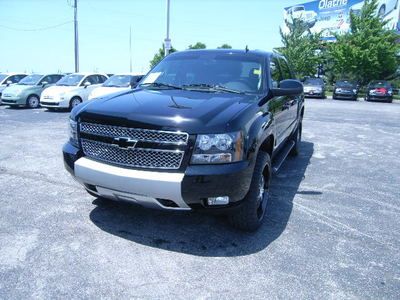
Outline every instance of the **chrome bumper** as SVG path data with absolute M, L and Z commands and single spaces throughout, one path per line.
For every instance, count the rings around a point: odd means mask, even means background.
M 181 189 L 184 173 L 172 173 L 132 170 L 114 166 L 98 162 L 84 157 L 77 160 L 74 165 L 74 175 L 78 182 L 96 187 L 96 191 L 89 190 L 101 197 L 117 200 L 122 200 L 131 201 L 146 207 L 174 210 L 190 210 L 190 208 L 184 201 L 182 197 Z M 169 207 L 162 205 L 158 199 L 172 201 L 179 207 Z

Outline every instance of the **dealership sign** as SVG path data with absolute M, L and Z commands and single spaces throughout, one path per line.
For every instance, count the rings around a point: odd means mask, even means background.
M 334 40 L 334 34 L 338 34 L 348 32 L 350 29 L 350 13 L 359 14 L 364 3 L 364 0 L 317 0 L 288 7 L 284 9 L 284 20 L 290 23 L 294 19 L 302 19 L 307 25 L 311 33 L 322 33 L 324 40 Z M 400 0 L 379 0 L 376 14 L 381 15 L 383 19 L 388 20 L 388 28 L 395 30 L 400 33 Z M 285 33 L 289 32 L 285 22 L 282 28 Z

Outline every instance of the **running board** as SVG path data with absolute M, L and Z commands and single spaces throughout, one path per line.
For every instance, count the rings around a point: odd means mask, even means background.
M 274 159 L 274 161 L 272 165 L 272 169 L 273 173 L 277 173 L 283 164 L 283 163 L 295 145 L 295 142 L 293 141 L 289 141 L 287 144 Z

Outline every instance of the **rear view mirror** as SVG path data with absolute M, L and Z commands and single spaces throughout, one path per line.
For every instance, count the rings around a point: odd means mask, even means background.
M 7 86 L 11 85 L 13 82 L 10 80 L 9 80 L 6 82 Z
M 86 88 L 92 84 L 88 81 L 85 81 L 84 84 L 85 89 Z
M 303 93 L 303 86 L 301 82 L 296 80 L 288 79 L 290 80 L 284 80 L 280 82 L 279 87 L 280 88 L 273 88 L 272 91 L 273 96 L 277 97 L 280 96 L 284 96 L 299 95 Z

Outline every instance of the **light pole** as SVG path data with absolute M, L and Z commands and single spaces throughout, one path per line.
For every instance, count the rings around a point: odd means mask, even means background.
M 74 30 L 75 48 L 75 71 L 76 73 L 79 72 L 79 53 L 78 36 L 78 29 L 77 10 L 77 1 L 79 0 L 74 0 Z
M 166 56 L 168 55 L 171 48 L 171 42 L 169 34 L 170 20 L 170 0 L 167 0 L 167 28 L 166 37 L 164 41 L 164 48 L 165 50 L 164 55 Z

